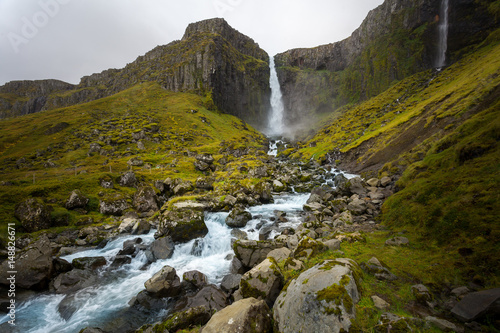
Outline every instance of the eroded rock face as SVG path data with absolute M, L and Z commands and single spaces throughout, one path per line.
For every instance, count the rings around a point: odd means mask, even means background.
M 236 302 L 229 306 L 215 313 L 207 324 L 202 330 L 203 333 L 222 333 L 226 332 L 249 333 L 263 333 L 271 331 L 271 319 L 268 306 L 264 301 L 260 301 L 254 298 L 247 298 Z
M 33 232 L 51 227 L 50 214 L 50 208 L 41 201 L 40 199 L 30 198 L 17 205 L 15 211 L 15 215 L 27 232 Z
M 348 331 L 351 325 L 351 321 L 355 316 L 355 305 L 360 299 L 356 278 L 360 269 L 356 263 L 349 259 L 336 259 L 323 262 L 304 272 L 296 279 L 291 282 L 286 291 L 282 292 L 277 299 L 273 308 L 275 324 L 279 331 L 284 333 L 307 332 L 328 333 L 333 332 L 337 333 L 341 330 Z

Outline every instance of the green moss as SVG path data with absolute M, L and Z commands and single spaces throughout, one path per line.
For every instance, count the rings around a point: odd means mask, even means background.
M 352 313 L 353 309 L 353 303 L 352 299 L 349 295 L 345 287 L 349 282 L 350 280 L 349 276 L 345 275 L 341 278 L 338 284 L 333 284 L 330 286 L 317 292 L 317 299 L 320 301 L 325 301 L 329 303 L 334 303 L 337 307 L 336 309 L 331 307 L 326 308 L 327 313 L 332 311 L 336 314 L 340 311 L 337 306 L 343 305 L 348 313 Z

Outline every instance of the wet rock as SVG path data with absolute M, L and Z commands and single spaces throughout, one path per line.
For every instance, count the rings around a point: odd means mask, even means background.
M 468 294 L 459 302 L 454 306 L 451 312 L 455 317 L 462 321 L 467 322 L 477 320 L 489 316 L 492 318 L 500 318 L 500 287 L 495 289 L 492 289 L 480 291 Z
M 51 288 L 57 293 L 69 293 L 74 292 L 87 287 L 95 285 L 99 281 L 95 271 L 86 270 L 78 269 L 74 269 L 68 272 L 59 275 L 51 282 Z
M 260 301 L 254 298 L 247 298 L 238 301 L 216 313 L 212 317 L 203 329 L 203 333 L 216 333 L 227 332 L 250 333 L 263 333 L 270 332 L 272 329 L 271 318 L 269 308 L 264 301 Z
M 242 275 L 240 274 L 229 274 L 224 277 L 221 283 L 221 289 L 227 293 L 230 294 L 234 293 L 238 288 L 239 290 L 239 284 L 242 277 Z
M 240 289 L 241 293 L 244 298 L 252 297 L 264 299 L 270 308 L 278 296 L 283 286 L 283 276 L 281 271 L 277 264 L 274 260 L 268 258 L 243 275 L 240 282 Z
M 103 266 L 107 263 L 106 259 L 103 257 L 79 257 L 81 258 L 77 258 L 73 259 L 72 264 L 76 269 L 87 270 L 95 270 Z
M 133 205 L 137 211 L 141 213 L 144 212 L 156 211 L 159 210 L 158 199 L 156 193 L 152 187 L 148 186 L 144 186 L 139 188 L 135 194 L 133 200 Z
M 285 292 L 281 293 L 277 299 L 273 308 L 275 324 L 278 330 L 284 333 L 307 332 L 324 333 L 337 332 L 341 330 L 348 331 L 355 316 L 355 304 L 360 300 L 360 295 L 355 277 L 359 268 L 355 262 L 349 259 L 337 259 L 335 260 L 327 260 L 300 274 L 298 278 L 292 281 Z
M 183 243 L 198 238 L 203 237 L 208 233 L 208 229 L 204 221 L 204 212 L 190 209 L 179 209 L 171 211 L 167 211 L 160 216 L 160 224 L 154 238 L 158 238 L 164 235 L 170 236 L 175 243 Z
M 83 329 L 78 333 L 105 333 L 104 331 L 99 328 L 95 327 L 88 327 Z
M 248 234 L 245 232 L 241 230 L 237 229 L 232 229 L 231 232 L 231 236 L 235 237 L 236 239 L 247 240 L 248 238 Z
M 170 297 L 177 296 L 179 293 L 181 288 L 180 279 L 176 274 L 176 270 L 172 267 L 168 266 L 164 266 L 160 271 L 156 273 L 148 280 L 144 284 L 147 292 L 151 294 L 156 297 Z
M 151 251 L 153 256 L 155 260 L 160 259 L 168 259 L 172 257 L 174 250 L 175 245 L 171 238 L 172 237 L 166 236 L 165 237 L 161 237 L 153 241 L 152 245 L 151 246 Z
M 409 240 L 405 237 L 393 237 L 393 238 L 386 240 L 385 245 L 388 246 L 406 246 L 409 244 Z
M 47 236 L 43 235 L 36 241 L 30 244 L 24 249 L 16 254 L 15 259 L 15 270 L 17 271 L 15 281 L 16 288 L 31 289 L 36 290 L 45 289 L 55 272 L 54 269 L 52 256 L 54 251 L 50 245 L 50 241 Z M 9 265 L 9 260 L 2 261 L 0 268 L 0 285 L 9 286 L 10 284 L 8 271 L 12 271 L 12 269 Z
M 89 202 L 89 197 L 88 199 L 85 195 L 84 196 L 80 190 L 74 190 L 70 195 L 65 204 L 65 207 L 70 210 L 72 209 L 81 208 L 85 208 Z
M 246 226 L 247 222 L 251 220 L 252 216 L 250 212 L 246 211 L 243 207 L 235 207 L 230 213 L 227 217 L 225 221 L 226 225 L 227 225 L 232 228 L 241 228 Z
M 134 225 L 131 231 L 131 234 L 134 235 L 143 235 L 148 234 L 151 228 L 151 226 L 147 221 L 143 220 L 138 220 Z
M 196 270 L 192 270 L 192 271 L 185 272 L 183 275 L 183 281 L 184 281 L 191 284 L 196 290 L 200 289 L 206 285 L 208 284 L 208 279 L 206 275 Z
M 56 275 L 67 272 L 73 269 L 73 268 L 72 264 L 65 260 L 57 257 L 53 259 L 53 266 L 55 275 Z
M 120 177 L 119 182 L 120 186 L 129 187 L 135 187 L 137 183 L 137 180 L 134 172 L 130 171 L 128 171 Z
M 26 231 L 31 233 L 39 230 L 46 229 L 51 227 L 50 210 L 49 206 L 45 205 L 40 199 L 33 198 L 29 198 L 24 201 L 16 206 L 15 211 L 15 216 L 21 223 L 21 224 Z
M 234 274 L 244 274 L 246 271 L 245 265 L 244 267 L 242 263 L 237 257 L 233 257 L 231 263 L 230 268 L 230 272 Z
M 268 253 L 274 249 L 283 247 L 283 244 L 272 240 L 259 241 L 249 240 L 237 240 L 233 245 L 233 249 L 235 253 L 236 258 L 238 258 L 244 266 L 249 268 L 253 267 L 267 258 Z
M 118 232 L 121 233 L 128 233 L 132 231 L 132 229 L 134 226 L 138 221 L 137 219 L 133 218 L 124 218 L 119 227 L 118 228 Z
M 125 255 L 116 255 L 112 262 L 110 266 L 112 268 L 118 268 L 124 265 L 129 264 L 131 263 L 131 259 L 129 256 Z
M 143 290 L 140 292 L 128 302 L 129 305 L 135 307 L 139 306 L 147 310 L 151 310 L 158 311 L 163 309 L 167 307 L 166 301 L 162 298 L 152 297 L 154 296 L 150 294 L 145 290 Z

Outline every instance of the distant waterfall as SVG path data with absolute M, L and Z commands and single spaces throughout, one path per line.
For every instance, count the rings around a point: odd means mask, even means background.
M 446 64 L 446 56 L 448 40 L 448 29 L 449 25 L 448 22 L 448 18 L 449 0 L 442 0 L 441 4 L 440 13 L 440 21 L 438 27 L 438 54 L 436 64 L 436 68 L 443 68 Z
M 284 108 L 280 86 L 278 79 L 273 57 L 270 57 L 270 77 L 271 99 L 271 109 L 269 113 L 268 120 L 268 128 L 267 133 L 270 136 L 278 136 L 282 135 L 285 129 L 284 120 Z

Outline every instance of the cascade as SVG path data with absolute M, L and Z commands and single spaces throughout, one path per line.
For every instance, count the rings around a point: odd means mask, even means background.
M 268 129 L 266 134 L 269 136 L 279 136 L 283 134 L 285 128 L 284 121 L 284 108 L 280 86 L 280 85 L 275 67 L 274 58 L 270 56 L 270 73 L 271 103 L 271 109 L 269 113 L 268 120 Z
M 448 40 L 448 18 L 449 0 L 442 0 L 440 10 L 440 21 L 438 27 L 438 54 L 436 63 L 436 67 L 440 69 L 446 65 L 446 56 Z

